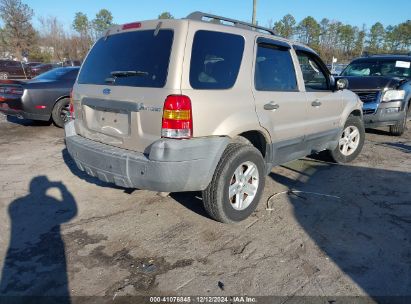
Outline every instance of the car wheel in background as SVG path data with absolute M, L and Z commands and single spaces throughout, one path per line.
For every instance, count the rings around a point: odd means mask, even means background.
M 408 120 L 407 115 L 408 117 L 408 111 L 405 111 L 405 117 L 395 125 L 390 126 L 390 131 L 391 135 L 396 136 L 400 136 L 405 132 L 406 128 L 407 120 Z
M 215 170 L 212 180 L 209 185 L 203 192 L 203 200 L 204 206 L 209 215 L 216 220 L 225 223 L 239 222 L 247 218 L 256 208 L 263 192 L 265 181 L 265 165 L 264 160 L 260 152 L 255 147 L 245 144 L 233 143 L 228 145 Z
M 0 80 L 5 80 L 9 78 L 8 75 L 8 73 L 6 72 L 0 72 Z
M 327 150 L 333 161 L 337 163 L 348 163 L 354 160 L 360 153 L 364 144 L 365 136 L 365 130 L 364 125 L 360 117 L 354 116 L 349 116 L 346 122 L 342 133 L 337 146 L 334 150 Z
M 55 125 L 60 128 L 64 127 L 64 125 L 66 121 L 69 114 L 69 107 L 70 99 L 68 98 L 63 98 L 58 101 L 55 105 L 52 111 L 52 120 Z

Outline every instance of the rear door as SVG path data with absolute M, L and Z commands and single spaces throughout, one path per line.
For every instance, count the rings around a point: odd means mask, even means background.
M 256 104 L 256 109 L 260 123 L 264 128 L 268 130 L 272 138 L 273 144 L 273 164 L 283 163 L 300 157 L 305 155 L 304 142 L 307 115 L 306 100 L 304 93 L 300 91 L 295 70 L 295 66 L 299 64 L 292 55 L 290 45 L 285 42 L 259 37 L 256 44 L 256 50 L 254 70 L 254 79 L 253 92 Z
M 161 22 L 152 21 L 121 26 L 110 31 L 114 34 L 101 38 L 93 47 L 82 66 L 73 93 L 73 97 L 75 105 L 76 129 L 79 134 L 93 140 L 131 150 L 145 152 L 151 143 L 160 138 L 161 134 L 162 106 L 168 95 L 181 93 L 178 75 L 174 74 L 182 59 L 179 55 L 184 45 L 184 23 L 176 21 L 172 24 L 166 20 Z
M 339 127 L 343 106 L 342 91 L 338 91 L 332 90 L 331 86 L 329 73 L 319 57 L 313 53 L 300 50 L 296 51 L 302 72 L 305 86 L 305 93 L 307 100 L 307 111 L 306 142 L 308 147 L 312 150 L 321 150 L 325 148 L 330 141 L 335 141 L 340 131 Z

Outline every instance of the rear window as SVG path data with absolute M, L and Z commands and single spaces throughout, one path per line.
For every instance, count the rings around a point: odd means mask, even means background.
M 244 37 L 232 34 L 208 31 L 201 30 L 196 32 L 193 42 L 190 70 L 190 84 L 193 89 L 229 89 L 233 86 L 237 78 L 243 54 L 244 46 Z
M 155 30 L 147 30 L 143 31 L 136 31 L 108 36 L 107 39 L 103 37 L 95 44 L 83 65 L 77 83 L 84 84 L 111 85 L 142 87 L 164 87 L 167 79 L 169 61 L 172 47 L 173 35 L 173 30 L 161 30 L 155 35 Z
M 38 76 L 34 77 L 34 79 L 52 80 L 56 80 L 64 78 L 65 79 L 71 79 L 76 77 L 78 70 L 69 69 L 65 68 L 56 68 L 41 74 Z

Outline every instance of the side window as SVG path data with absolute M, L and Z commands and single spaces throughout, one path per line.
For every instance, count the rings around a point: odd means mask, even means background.
M 318 90 L 329 90 L 329 82 L 327 74 L 323 70 L 320 66 L 310 54 L 302 52 L 297 52 L 298 57 L 303 76 L 304 81 L 305 85 L 307 91 Z
M 261 91 L 297 91 L 297 84 L 294 66 L 289 49 L 269 44 L 258 44 L 257 55 L 255 67 L 255 89 Z
M 18 62 L 12 61 L 14 62 L 10 62 L 9 66 L 14 67 L 12 68 L 16 68 L 21 67 L 21 64 L 22 63 Z
M 210 31 L 198 30 L 194 36 L 191 59 L 190 70 L 190 85 L 195 89 L 228 89 L 233 87 L 238 75 L 242 59 L 244 47 L 244 37 L 237 35 Z

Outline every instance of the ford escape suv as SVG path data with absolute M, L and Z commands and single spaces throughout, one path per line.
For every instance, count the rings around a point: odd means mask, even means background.
M 401 136 L 406 129 L 408 119 L 411 118 L 411 53 L 408 55 L 368 55 L 353 60 L 342 73 L 342 76 L 348 80 L 349 84 L 349 89 L 357 93 L 360 98 L 363 102 L 364 125 L 369 128 L 378 127 L 389 127 L 390 133 L 395 136 Z
M 313 50 L 274 35 L 273 31 L 235 20 L 196 12 L 181 20 L 157 20 L 131 23 L 112 27 L 92 48 L 82 66 L 72 92 L 72 119 L 65 127 L 67 149 L 79 168 L 94 177 L 121 186 L 164 192 L 203 191 L 203 204 L 211 217 L 222 222 L 237 222 L 246 218 L 254 211 L 263 191 L 266 176 L 274 166 L 326 149 L 337 163 L 351 162 L 361 151 L 364 140 L 361 102 L 356 94 L 344 89 L 347 84 L 342 78 L 336 83 L 323 62 Z M 226 23 L 207 22 L 217 19 Z

